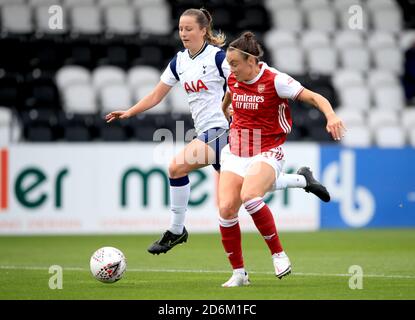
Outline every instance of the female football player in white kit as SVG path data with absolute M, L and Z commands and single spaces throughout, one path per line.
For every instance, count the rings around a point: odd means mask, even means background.
M 163 73 L 160 81 L 153 91 L 129 109 L 125 111 L 114 111 L 105 116 L 108 123 L 116 119 L 126 119 L 145 111 L 157 105 L 179 81 L 188 95 L 188 100 L 197 135 L 171 162 L 168 169 L 170 184 L 170 195 L 172 216 L 170 228 L 147 249 L 152 254 L 165 253 L 176 245 L 187 241 L 188 234 L 184 226 L 184 222 L 190 195 L 190 185 L 188 175 L 191 171 L 204 167 L 211 163 L 218 172 L 220 167 L 219 161 L 220 151 L 227 144 L 229 124 L 221 109 L 222 99 L 226 90 L 226 79 L 230 73 L 230 69 L 225 57 L 225 53 L 220 47 L 224 45 L 225 38 L 223 34 L 213 35 L 211 14 L 205 9 L 188 9 L 181 16 L 179 22 L 179 35 L 185 49 L 177 53 Z M 283 189 L 289 187 L 303 188 L 308 192 L 314 193 L 324 201 L 329 201 L 329 195 L 326 189 L 312 177 L 311 171 L 307 168 L 303 168 L 301 174 L 288 174 L 280 179 L 276 189 Z M 203 155 L 201 161 L 194 161 L 195 155 Z
M 284 152 L 281 146 L 285 142 L 287 135 L 291 130 L 292 122 L 288 99 L 297 99 L 313 106 L 325 114 L 327 121 L 327 130 L 335 140 L 340 140 L 344 132 L 344 126 L 333 110 L 328 100 L 316 93 L 303 87 L 300 83 L 288 75 L 268 66 L 258 60 L 262 55 L 262 49 L 251 32 L 246 32 L 228 46 L 226 57 L 231 69 L 231 73 L 227 80 L 228 88 L 222 107 L 225 113 L 231 102 L 234 114 L 229 136 L 229 144 L 221 151 L 221 169 L 219 187 L 220 229 L 224 248 L 233 269 L 233 276 L 221 286 L 230 287 L 248 285 L 249 279 L 244 267 L 241 243 L 241 233 L 238 220 L 238 211 L 242 204 L 250 215 L 269 248 L 271 254 L 276 276 L 280 279 L 291 272 L 291 263 L 281 245 L 272 212 L 263 200 L 265 193 L 273 189 L 273 185 L 280 178 L 284 163 Z M 261 131 L 255 138 L 255 130 Z

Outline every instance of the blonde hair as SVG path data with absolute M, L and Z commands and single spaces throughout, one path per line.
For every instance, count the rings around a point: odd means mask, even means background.
M 183 12 L 181 16 L 193 16 L 196 18 L 196 22 L 199 24 L 200 28 L 206 28 L 206 32 L 205 39 L 208 43 L 216 46 L 221 47 L 225 45 L 225 39 L 226 39 L 225 35 L 221 32 L 215 35 L 213 34 L 212 25 L 212 17 L 210 13 L 204 8 L 198 9 L 191 9 L 187 9 L 187 10 Z

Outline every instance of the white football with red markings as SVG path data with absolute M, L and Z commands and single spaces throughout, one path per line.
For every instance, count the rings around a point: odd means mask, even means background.
M 93 276 L 98 280 L 105 283 L 112 283 L 117 281 L 121 279 L 126 271 L 127 263 L 126 259 L 124 255 L 119 249 L 112 247 L 102 247 L 94 252 L 90 260 L 90 269 Z

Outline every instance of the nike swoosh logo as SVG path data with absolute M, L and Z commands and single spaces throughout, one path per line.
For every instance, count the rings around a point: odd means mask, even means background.
M 185 235 L 184 233 L 182 236 L 175 241 L 173 243 L 170 239 L 168 245 L 171 246 L 175 244 L 182 239 Z
M 272 239 L 275 235 L 275 233 L 272 234 L 267 236 L 263 236 L 265 240 L 268 240 Z

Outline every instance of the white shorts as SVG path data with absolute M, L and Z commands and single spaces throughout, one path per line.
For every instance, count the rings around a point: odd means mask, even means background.
M 275 171 L 275 179 L 279 176 L 283 169 L 284 163 L 285 163 L 283 150 L 281 146 L 276 147 L 269 150 L 256 155 L 252 157 L 240 157 L 231 153 L 230 149 L 229 144 L 222 149 L 221 154 L 221 171 L 229 171 L 234 173 L 242 177 L 245 177 L 251 165 L 259 161 L 265 162 L 271 166 Z M 275 189 L 275 183 L 272 189 Z

